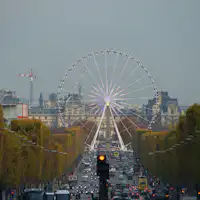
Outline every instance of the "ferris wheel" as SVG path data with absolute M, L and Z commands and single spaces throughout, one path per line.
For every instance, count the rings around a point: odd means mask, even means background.
M 121 136 L 122 132 L 125 132 L 131 136 L 130 129 L 134 127 L 136 129 L 144 128 L 151 129 L 154 122 L 155 124 L 156 117 L 155 110 L 157 110 L 159 105 L 158 98 L 158 91 L 153 77 L 148 70 L 146 66 L 142 65 L 138 60 L 128 53 L 126 53 L 112 49 L 108 50 L 102 50 L 89 53 L 86 56 L 82 57 L 69 67 L 66 72 L 58 87 L 57 100 L 59 116 L 62 126 L 67 127 L 75 125 L 79 121 L 84 121 L 84 127 L 87 123 L 95 118 L 94 122 L 94 126 L 90 128 L 91 132 L 95 130 L 92 142 L 89 147 L 93 150 L 100 134 L 104 134 L 106 138 L 116 134 L 120 144 L 120 148 L 126 149 L 126 145 L 124 144 Z M 153 101 L 153 110 L 147 106 L 149 100 Z

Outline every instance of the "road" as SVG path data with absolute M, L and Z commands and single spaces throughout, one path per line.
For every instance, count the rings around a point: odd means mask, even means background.
M 99 186 L 99 180 L 96 174 L 96 173 L 97 152 L 90 153 L 86 152 L 82 160 L 78 166 L 75 171 L 75 173 L 78 177 L 76 186 L 71 190 L 71 193 L 79 193 L 82 200 L 87 200 L 90 196 L 91 198 L 91 192 L 95 195 L 93 196 L 98 196 Z M 110 167 L 111 168 L 116 167 L 117 171 L 112 177 L 110 173 L 110 182 L 111 186 L 120 184 L 121 185 L 126 185 L 128 184 L 132 186 L 137 185 L 138 185 L 138 176 L 132 176 L 132 180 L 128 180 L 127 176 L 123 172 L 128 169 L 130 171 L 132 167 L 135 163 L 134 159 L 131 154 L 127 155 L 126 156 L 124 152 L 119 152 L 121 158 L 119 159 L 116 157 L 111 156 L 111 152 L 107 150 L 107 156 Z M 180 200 L 191 200 L 196 199 L 195 197 L 184 197 Z M 176 200 L 176 196 L 175 194 L 172 196 L 172 200 Z M 161 183 L 160 186 L 161 189 L 164 189 L 164 184 Z M 109 191 L 109 199 L 111 199 L 111 194 Z M 141 195 L 140 199 L 145 199 Z M 75 196 L 71 199 L 76 199 Z M 102 149 L 101 147 L 101 151 L 102 153 Z M 121 178 L 120 176 L 121 173 Z
M 187 196 L 183 197 L 182 196 L 181 200 L 196 200 L 198 198 L 194 197 L 188 197 L 190 196 L 186 197 Z
M 96 173 L 97 152 L 90 153 L 86 152 L 84 155 L 82 160 L 75 171 L 75 173 L 78 177 L 77 184 L 71 191 L 73 193 L 81 193 L 81 199 L 89 199 L 87 198 L 91 196 L 91 194 L 85 194 L 87 193 L 91 193 L 91 191 L 93 192 L 94 196 L 98 196 L 99 186 L 99 180 L 96 174 Z M 138 181 L 138 177 L 133 175 L 132 180 L 128 180 L 127 175 L 123 174 L 123 170 L 125 166 L 130 172 L 130 168 L 132 168 L 134 163 L 133 154 L 132 152 L 131 155 L 131 159 L 129 156 L 129 158 L 123 153 L 125 152 L 119 152 L 120 155 L 124 154 L 123 155 L 124 161 L 119 160 L 117 156 L 111 156 L 111 152 L 107 149 L 105 148 L 107 156 L 108 161 L 111 168 L 112 167 L 117 166 L 118 168 L 117 172 L 121 172 L 121 178 L 116 172 L 114 176 L 110 176 L 110 184 L 113 185 L 122 184 L 126 185 L 128 184 L 133 185 L 137 185 Z M 85 163 L 90 163 L 90 166 L 85 167 Z M 109 145 L 103 145 L 101 142 L 101 145 L 105 146 L 105 147 Z M 85 171 L 85 169 L 88 169 L 88 172 Z M 71 198 L 75 200 L 75 197 Z
M 186 197 L 187 196 L 183 197 L 182 196 L 181 200 L 196 200 L 198 198 L 194 197 L 188 197 L 190 196 Z

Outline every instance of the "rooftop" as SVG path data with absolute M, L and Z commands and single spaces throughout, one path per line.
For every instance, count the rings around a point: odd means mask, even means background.
M 58 109 L 56 108 L 42 108 L 39 106 L 35 106 L 37 107 L 33 107 L 29 109 L 29 114 L 43 114 L 46 115 L 44 114 L 51 115 L 56 115 L 58 113 Z

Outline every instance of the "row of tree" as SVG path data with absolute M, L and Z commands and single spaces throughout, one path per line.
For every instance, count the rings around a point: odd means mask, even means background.
M 183 186 L 193 189 L 195 184 L 200 183 L 200 133 L 200 105 L 195 104 L 188 108 L 185 115 L 179 117 L 179 121 L 175 129 L 176 130 L 169 131 L 168 135 L 163 137 L 162 132 L 155 137 L 151 136 L 145 138 L 140 135 L 140 142 L 139 140 L 141 160 L 145 167 L 153 174 L 174 185 Z
M 0 189 L 9 188 L 17 188 L 23 185 L 38 184 L 42 182 L 46 182 L 51 181 L 56 177 L 62 177 L 63 173 L 66 173 L 69 168 L 72 164 L 76 157 L 83 152 L 83 147 L 84 142 L 85 138 L 85 134 L 82 134 L 82 137 L 76 136 L 80 130 L 74 130 L 70 132 L 66 129 L 64 132 L 69 134 L 58 134 L 52 135 L 48 127 L 43 124 L 40 120 L 12 120 L 10 129 L 6 129 L 4 124 L 2 107 L 0 105 Z M 80 144 L 82 147 L 79 148 Z
M 137 124 L 136 119 L 132 118 L 126 119 L 124 118 L 118 125 L 119 129 L 122 134 L 123 141 L 127 144 L 131 142 L 133 148 L 138 154 L 141 159 L 142 164 L 147 168 L 149 172 L 156 176 L 157 176 L 170 183 L 176 185 L 183 185 L 189 188 L 194 188 L 195 183 L 200 183 L 200 116 L 200 104 L 194 104 L 186 111 L 185 115 L 180 116 L 179 120 L 177 124 L 173 130 L 167 131 L 150 132 L 146 130 L 138 129 L 135 128 L 134 124 Z M 126 129 L 125 130 L 125 126 L 130 128 Z

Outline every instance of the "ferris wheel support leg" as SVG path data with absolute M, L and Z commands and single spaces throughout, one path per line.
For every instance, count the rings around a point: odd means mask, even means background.
M 115 121 L 113 114 L 111 110 L 111 109 L 110 107 L 110 111 L 114 126 L 119 140 L 120 145 L 122 150 L 125 151 L 127 150 L 127 147 L 125 146 L 121 136 L 119 132 L 119 130 Z
M 100 122 L 98 126 L 97 130 L 91 144 L 91 148 L 90 146 L 91 150 L 94 150 L 94 148 L 99 132 L 99 131 L 101 127 L 102 122 L 105 114 L 106 106 L 104 106 L 103 112 L 101 117 Z

